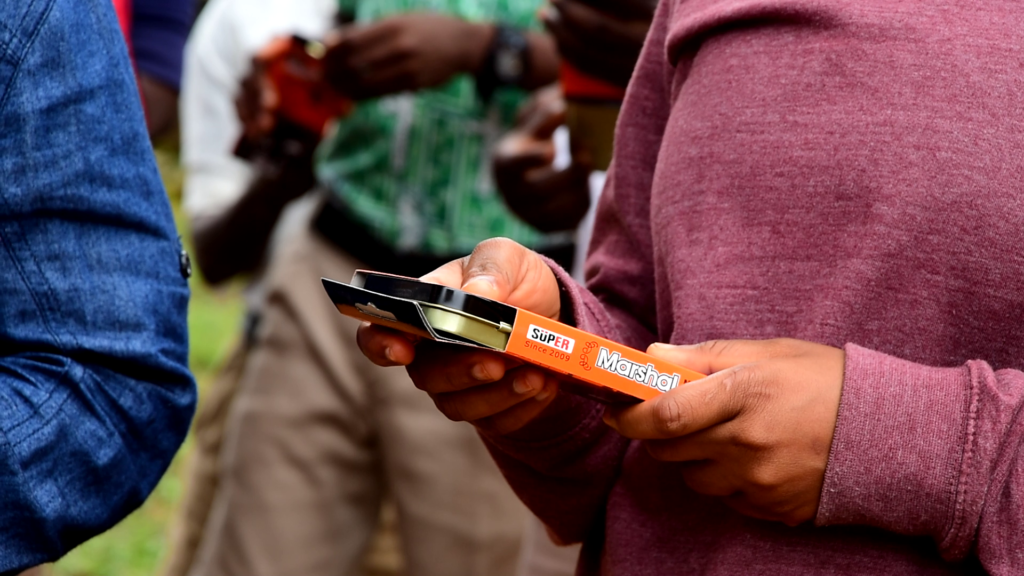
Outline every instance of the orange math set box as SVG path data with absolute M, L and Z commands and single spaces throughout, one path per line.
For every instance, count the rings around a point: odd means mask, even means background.
M 409 278 L 358 270 L 349 285 L 323 278 L 323 285 L 339 311 L 346 315 L 441 342 L 495 350 L 566 377 L 561 385 L 563 389 L 610 404 L 634 403 L 652 398 L 705 375 L 653 357 L 647 354 L 531 312 L 454 289 Z

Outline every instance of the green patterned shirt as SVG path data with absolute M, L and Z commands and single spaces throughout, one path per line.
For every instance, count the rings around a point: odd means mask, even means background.
M 350 116 L 339 122 L 317 152 L 317 172 L 319 180 L 338 196 L 349 215 L 397 252 L 441 256 L 461 255 L 470 252 L 477 243 L 488 237 L 505 236 L 536 249 L 556 242 L 556 238 L 544 236 L 509 212 L 491 179 L 490 150 L 503 133 L 511 127 L 525 94 L 518 90 L 499 90 L 487 107 L 477 97 L 473 78 L 463 74 L 442 87 L 360 102 Z M 540 0 L 341 0 L 341 7 L 355 13 L 357 23 L 372 22 L 401 12 L 432 11 L 458 16 L 471 21 L 500 22 L 524 28 L 533 26 Z

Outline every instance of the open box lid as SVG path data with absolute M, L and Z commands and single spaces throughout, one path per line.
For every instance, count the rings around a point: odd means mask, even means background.
M 441 342 L 459 344 L 504 351 L 517 314 L 516 308 L 451 288 L 404 277 L 357 270 L 350 285 L 324 278 L 322 282 L 330 298 L 343 314 Z

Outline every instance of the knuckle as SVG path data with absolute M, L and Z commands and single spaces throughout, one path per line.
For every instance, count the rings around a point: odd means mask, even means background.
M 779 520 L 783 523 L 792 528 L 796 527 L 803 523 L 805 519 L 795 512 L 788 512 L 780 515 Z
M 749 468 L 746 474 L 747 483 L 753 488 L 758 491 L 772 491 L 784 485 L 785 481 L 784 475 L 778 467 L 774 465 L 765 463 L 760 463 L 754 465 Z
M 685 429 L 687 417 L 694 412 L 694 400 L 687 395 L 678 394 L 670 396 L 664 396 L 655 407 L 654 416 L 654 422 L 655 432 L 661 435 L 669 437 L 680 435 Z
M 459 422 L 467 420 L 464 416 L 464 408 L 461 402 L 447 394 L 432 395 L 436 407 L 450 420 Z
M 415 40 L 407 34 L 400 35 L 394 42 L 393 47 L 396 54 L 402 57 L 409 57 L 416 53 L 417 47 Z
M 406 367 L 407 373 L 416 388 L 427 392 L 429 387 L 428 381 L 423 372 L 421 366 L 421 362 L 415 361 Z
M 790 338 L 776 338 L 764 342 L 770 358 L 775 358 L 793 355 L 799 349 L 800 341 Z
M 697 345 L 700 351 L 713 355 L 719 355 L 728 351 L 730 344 L 728 340 L 719 340 L 708 340 Z
M 771 395 L 771 383 L 760 364 L 751 364 L 737 367 L 724 377 L 723 387 L 725 387 L 734 403 L 737 412 L 760 409 L 766 403 Z
M 521 424 L 519 421 L 505 417 L 499 418 L 493 417 L 488 419 L 491 430 L 500 435 L 506 435 L 514 432 L 521 428 Z
M 472 422 L 472 425 L 484 433 L 492 434 L 500 436 L 509 433 L 504 430 L 506 428 L 500 419 L 495 416 L 491 416 L 478 419 Z
M 644 446 L 650 456 L 656 460 L 665 461 L 671 461 L 672 451 L 666 442 L 652 441 L 644 442 Z
M 707 462 L 703 463 L 696 463 L 685 467 L 682 471 L 683 481 L 689 488 L 698 493 L 711 496 L 717 496 L 721 497 L 730 495 L 733 491 L 732 487 L 722 480 L 722 476 L 712 463 Z
M 730 439 L 731 443 L 747 452 L 755 455 L 769 453 L 773 447 L 773 443 L 770 435 L 761 431 L 748 429 L 744 429 L 732 435 Z
M 443 378 L 446 390 L 458 390 L 462 388 L 463 381 L 462 377 L 457 375 L 456 371 L 452 370 L 445 370 L 443 373 Z

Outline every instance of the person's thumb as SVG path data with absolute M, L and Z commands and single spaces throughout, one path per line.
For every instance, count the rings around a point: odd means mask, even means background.
M 652 344 L 646 351 L 653 356 L 705 374 L 713 374 L 731 367 L 767 359 L 778 355 L 783 351 L 784 341 L 774 340 L 713 340 L 691 345 L 673 345 L 660 343 Z
M 463 261 L 462 290 L 484 297 L 502 302 L 556 319 L 560 311 L 560 299 L 557 281 L 548 265 L 534 252 L 508 239 L 496 238 L 481 242 L 469 257 Z

